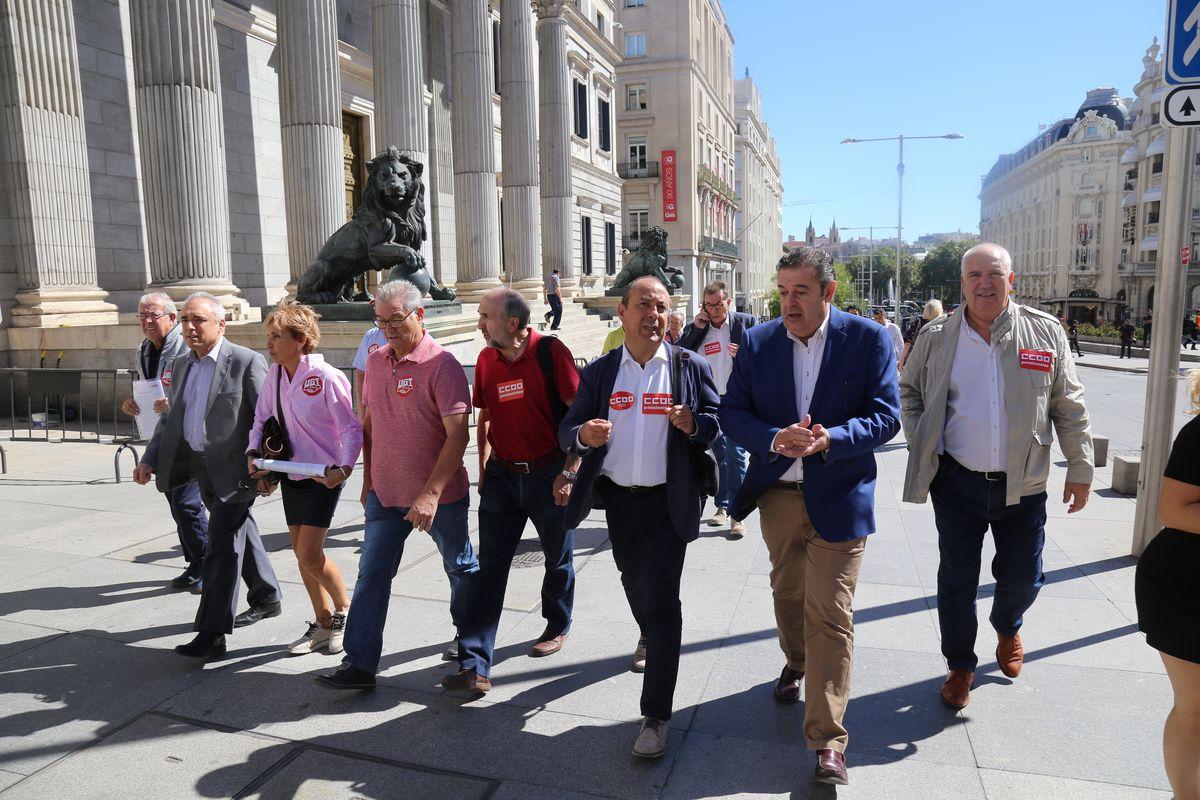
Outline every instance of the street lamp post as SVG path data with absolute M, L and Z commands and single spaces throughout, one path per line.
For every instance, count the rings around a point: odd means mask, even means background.
M 901 322 L 900 312 L 902 296 L 901 266 L 902 258 L 902 222 L 904 163 L 904 140 L 925 139 L 948 139 L 955 140 L 965 138 L 959 133 L 927 136 L 909 136 L 901 135 L 889 137 L 867 138 L 862 139 L 848 138 L 842 140 L 841 144 L 852 144 L 882 141 L 897 141 L 899 145 L 899 158 L 897 167 L 898 181 L 897 231 L 896 256 L 896 276 L 895 322 L 898 326 Z
M 839 228 L 839 231 L 855 231 L 868 230 L 869 234 L 869 266 L 865 285 L 866 285 L 865 299 L 874 304 L 873 289 L 873 255 L 874 237 L 873 232 L 876 228 L 885 229 L 895 229 L 890 226 L 860 226 L 856 227 L 845 227 Z

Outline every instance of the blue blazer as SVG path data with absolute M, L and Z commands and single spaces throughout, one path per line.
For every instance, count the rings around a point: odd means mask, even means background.
M 900 429 L 897 369 L 893 348 L 885 328 L 869 320 L 831 308 L 823 359 L 809 410 L 812 421 L 827 428 L 831 445 L 825 452 L 804 458 L 804 479 L 807 511 L 819 536 L 829 541 L 846 541 L 875 532 L 874 492 L 877 470 L 873 451 L 893 438 Z M 794 380 L 793 344 L 780 318 L 748 330 L 737 358 L 719 411 L 723 431 L 751 454 L 749 471 L 733 503 L 733 517 L 743 520 L 755 507 L 760 496 L 783 476 L 795 461 L 771 451 L 772 440 L 780 430 L 799 421 Z
M 740 347 L 746 331 L 756 325 L 757 321 L 751 314 L 730 311 L 727 323 L 730 327 L 730 343 Z M 698 352 L 708 332 L 709 327 L 696 327 L 693 323 L 689 323 L 687 327 L 681 333 L 678 346 Z
M 579 430 L 586 421 L 608 418 L 609 404 L 625 348 L 620 346 L 590 363 L 581 373 L 578 392 L 559 428 L 560 447 L 566 452 L 584 456 L 566 511 L 568 530 L 577 527 L 590 510 L 593 487 L 608 449 L 608 445 L 582 450 L 576 446 Z M 668 511 L 676 534 L 686 543 L 698 538 L 701 509 L 700 490 L 691 459 L 689 438 L 671 425 L 668 439 L 667 466 Z M 686 358 L 682 361 L 680 397 L 682 404 L 689 406 L 696 421 L 696 431 L 690 441 L 707 446 L 720 435 L 717 414 L 719 399 L 709 366 L 703 360 Z M 669 357 L 674 352 L 674 345 L 666 344 Z

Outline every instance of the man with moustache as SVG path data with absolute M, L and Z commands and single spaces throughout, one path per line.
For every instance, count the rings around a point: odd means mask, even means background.
M 146 337 L 135 353 L 134 370 L 138 380 L 160 380 L 165 394 L 170 389 L 175 359 L 187 353 L 188 349 L 177 323 L 177 307 L 169 296 L 159 291 L 141 296 L 138 308 L 139 323 Z M 195 594 L 201 590 L 202 562 L 206 544 L 208 523 L 197 480 L 190 480 L 165 493 L 175 523 L 182 551 L 187 564 L 185 571 L 170 582 L 171 588 L 191 590 Z M 141 410 L 131 395 L 122 404 L 122 411 L 130 416 L 137 416 Z M 164 397 L 154 409 L 164 414 L 168 404 Z
M 565 510 L 580 458 L 566 456 L 558 445 L 558 425 L 577 392 L 579 379 L 570 350 L 555 337 L 542 337 L 529 326 L 530 308 L 522 294 L 504 286 L 487 292 L 480 301 L 478 326 L 487 344 L 476 361 L 473 403 L 478 410 L 477 445 L 479 456 L 479 571 L 474 578 L 466 629 L 460 641 L 459 673 L 442 677 L 443 687 L 480 693 L 490 691 L 495 642 L 512 559 L 528 521 L 534 522 L 546 561 L 541 598 L 546 627 L 528 654 L 534 657 L 550 656 L 561 649 L 570 629 L 574 594 L 573 537 L 566 525 Z
M 990 526 L 997 551 L 991 569 L 996 582 L 990 621 L 997 634 L 996 658 L 1001 671 L 1011 679 L 1020 675 L 1024 648 L 1018 632 L 1043 583 L 1042 555 L 1053 422 L 1068 464 L 1062 499 L 1071 514 L 1086 506 L 1093 474 L 1093 451 L 1088 417 L 1066 333 L 1056 317 L 1012 301 L 1008 294 L 1014 279 L 1010 254 L 998 244 L 984 243 L 969 249 L 960 260 L 963 303 L 954 313 L 931 321 L 916 339 L 900 384 L 903 425 L 910 449 L 902 499 L 919 504 L 932 497 L 939 542 L 938 613 L 943 652 L 950 672 L 939 693 L 944 704 L 957 710 L 967 706 L 976 666 L 976 605 L 983 540 Z
M 734 519 L 743 519 L 757 506 L 772 568 L 770 577 L 780 644 L 787 661 L 773 689 L 778 703 L 797 704 L 802 680 L 805 692 L 804 738 L 816 756 L 815 781 L 833 784 L 847 784 L 845 713 L 848 705 L 853 648 L 853 597 L 868 536 L 874 532 L 875 449 L 892 439 L 900 428 L 894 346 L 886 330 L 868 319 L 832 308 L 837 283 L 831 257 L 817 248 L 802 246 L 785 255 L 779 262 L 777 279 L 782 317 L 747 332 L 719 414 L 724 431 L 752 454 L 750 469 L 733 505 Z
M 664 341 L 671 300 L 665 286 L 654 277 L 642 277 L 630 283 L 617 308 L 626 336 L 623 345 L 589 364 L 582 372 L 577 397 L 558 430 L 561 448 L 584 457 L 567 508 L 567 527 L 575 528 L 589 510 L 593 491 L 603 499 L 613 553 L 627 598 L 641 635 L 633 662 L 645 659 L 641 700 L 642 725 L 632 751 L 639 758 L 659 758 L 665 753 L 681 644 L 682 618 L 679 594 L 686 545 L 697 538 L 701 507 L 700 488 L 692 448 L 708 446 L 720 433 L 716 418 L 718 395 L 707 363 Z

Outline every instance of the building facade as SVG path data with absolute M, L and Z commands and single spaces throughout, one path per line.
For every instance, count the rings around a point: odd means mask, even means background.
M 740 206 L 734 187 L 736 126 L 732 66 L 733 38 L 719 0 L 660 2 L 653 0 L 618 0 L 623 59 L 617 69 L 621 101 L 617 117 L 619 172 L 624 179 L 625 249 L 637 250 L 642 232 L 655 225 L 667 231 L 670 264 L 683 270 L 686 292 L 695 299 L 697 289 L 710 279 L 734 280 L 733 266 L 738 260 L 735 217 Z
M 773 286 L 775 268 L 780 256 L 782 241 L 782 186 L 780 162 L 774 137 L 762 116 L 762 102 L 759 90 L 747 71 L 746 77 L 735 81 L 735 116 L 737 127 L 735 142 L 735 193 L 741 202 L 735 218 L 736 236 L 740 258 L 736 268 L 736 293 L 740 306 L 757 316 L 766 314 L 766 296 Z

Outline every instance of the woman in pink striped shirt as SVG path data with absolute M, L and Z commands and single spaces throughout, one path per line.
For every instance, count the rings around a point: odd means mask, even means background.
M 318 314 L 306 305 L 282 303 L 266 317 L 267 349 L 274 364 L 260 390 L 247 451 L 248 469 L 256 479 L 269 473 L 256 469 L 252 461 L 258 457 L 264 423 L 273 415 L 282 422 L 296 462 L 326 465 L 324 476 L 287 475 L 281 479 L 285 517 L 304 584 L 316 613 L 305 634 L 288 647 L 294 655 L 325 648 L 331 653 L 341 652 L 343 634 L 350 601 L 340 569 L 322 551 L 343 484 L 351 473 L 362 449 L 362 426 L 355 413 L 349 381 L 340 370 L 326 363 L 322 356 L 313 352 L 319 342 Z

